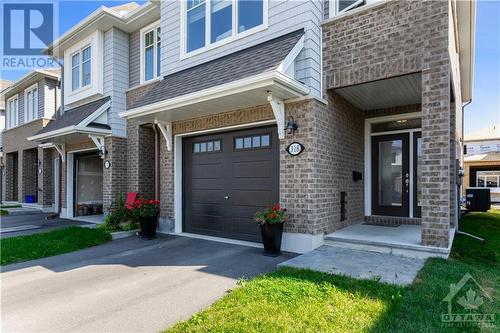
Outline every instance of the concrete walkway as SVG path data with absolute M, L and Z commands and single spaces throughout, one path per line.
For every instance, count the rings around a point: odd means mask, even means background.
M 0 218 L 0 238 L 28 235 L 35 233 L 45 232 L 70 226 L 93 226 L 94 224 L 84 222 L 58 218 L 54 219 L 46 219 L 46 217 L 52 215 L 51 213 L 41 213 L 39 212 L 35 214 L 21 215 L 5 215 Z
M 331 246 L 322 246 L 322 247 L 304 254 L 282 263 L 278 266 L 285 266 L 310 269 L 335 274 L 345 275 L 360 279 L 375 279 L 387 283 L 401 285 L 407 285 L 412 283 L 418 272 L 424 265 L 426 259 L 418 259 L 382 253 L 349 249 L 347 248 Z
M 276 258 L 263 257 L 261 249 L 184 237 L 164 236 L 152 241 L 146 241 L 133 237 L 119 240 L 99 246 L 59 256 L 1 267 L 1 306 L 2 332 L 158 332 L 180 321 L 188 318 L 226 294 L 229 289 L 234 288 L 241 277 L 250 278 L 262 273 L 274 270 L 277 264 L 291 258 L 289 254 Z

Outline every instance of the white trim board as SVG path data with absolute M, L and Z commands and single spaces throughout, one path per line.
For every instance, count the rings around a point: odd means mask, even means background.
M 369 216 L 372 215 L 372 207 L 371 203 L 372 199 L 372 190 L 371 185 L 372 181 L 371 154 L 371 137 L 373 136 L 371 132 L 371 126 L 372 124 L 398 120 L 402 118 L 407 119 L 414 119 L 423 117 L 421 112 L 414 112 L 412 113 L 408 113 L 386 116 L 370 118 L 365 119 L 364 132 L 365 130 L 364 149 L 365 154 L 364 159 L 364 171 L 365 175 L 364 180 L 364 184 L 365 216 Z M 411 173 L 412 167 L 410 164 L 410 190 L 412 193 L 413 177 Z M 411 131 L 415 132 L 417 131 L 421 131 L 421 129 L 412 129 L 414 130 L 395 131 L 389 133 L 405 132 L 409 133 Z M 410 207 L 410 216 L 413 217 L 413 209 Z M 410 201 L 410 206 L 414 206 L 413 205 Z M 409 145 L 413 145 L 411 141 Z M 411 193 L 409 197 L 412 197 Z

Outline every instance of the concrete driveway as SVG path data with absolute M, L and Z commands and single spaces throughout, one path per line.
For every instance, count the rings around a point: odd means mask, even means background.
M 5 215 L 0 218 L 0 238 L 4 238 L 18 236 L 27 235 L 35 233 L 45 232 L 56 229 L 71 226 L 88 226 L 94 224 L 74 220 L 57 218 L 53 219 L 45 219 L 52 213 L 32 213 L 34 214 L 16 215 Z
M 152 241 L 146 241 L 133 237 L 119 240 L 103 245 L 59 256 L 1 267 L 1 320 L 2 332 L 158 332 L 210 305 L 235 286 L 240 277 L 250 278 L 261 273 L 274 270 L 277 264 L 291 258 L 291 253 L 278 258 L 263 257 L 261 249 L 184 237 L 164 236 Z

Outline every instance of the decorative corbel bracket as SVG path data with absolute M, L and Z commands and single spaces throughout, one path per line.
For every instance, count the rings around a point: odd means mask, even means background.
M 54 143 L 53 146 L 57 151 L 59 153 L 62 162 L 65 162 L 65 145 L 63 144 L 58 144 Z
M 104 137 L 101 136 L 89 135 L 89 137 L 94 143 L 98 149 L 99 151 L 99 155 L 103 160 L 105 157 L 106 151 L 105 146 L 105 142 Z
M 156 126 L 157 125 L 165 140 L 166 144 L 167 151 L 172 151 L 172 126 L 171 122 L 163 122 L 155 121 Z
M 284 103 L 282 99 L 274 96 L 269 91 L 268 96 L 268 101 L 270 104 L 272 108 L 275 118 L 277 124 L 278 134 L 278 138 L 280 139 L 284 139 L 285 137 L 285 108 Z

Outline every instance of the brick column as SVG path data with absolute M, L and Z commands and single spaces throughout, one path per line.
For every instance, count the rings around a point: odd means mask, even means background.
M 173 229 L 174 213 L 174 163 L 173 165 L 174 157 L 174 145 L 172 145 L 172 150 L 170 151 L 167 150 L 166 143 L 163 137 L 161 135 L 160 140 L 160 200 L 161 210 L 160 215 L 162 219 L 172 222 L 171 226 Z
M 18 201 L 18 152 L 13 152 L 11 153 L 6 153 L 5 158 L 5 190 L 4 188 L 5 194 L 4 199 L 7 201 Z
M 448 2 L 442 2 L 442 10 L 435 8 L 440 13 L 431 30 L 431 38 L 424 40 L 422 80 L 422 126 L 423 152 L 422 175 L 422 244 L 428 246 L 447 247 L 449 243 L 450 215 L 450 179 L 451 175 L 450 168 L 451 153 L 450 142 L 451 131 L 450 98 L 450 66 L 448 52 Z M 438 2 L 434 6 L 439 7 Z
M 42 169 L 42 174 L 38 173 L 38 187 L 40 191 L 38 193 L 38 204 L 45 206 L 51 206 L 53 203 L 53 164 L 52 166 L 53 161 L 52 157 L 53 153 L 53 149 L 46 149 L 38 148 L 38 159 L 41 163 L 41 166 L 38 167 Z
M 155 184 L 154 173 L 154 131 L 151 126 L 142 125 L 135 120 L 129 120 L 127 128 L 128 137 L 127 140 L 127 162 L 128 168 L 127 172 L 129 179 L 127 188 L 128 192 L 135 191 L 145 198 L 154 198 L 155 192 L 154 188 Z
M 105 139 L 106 155 L 104 161 L 108 160 L 110 163 L 110 168 L 106 169 L 103 164 L 103 206 L 105 213 L 118 200 L 120 196 L 125 196 L 127 189 L 127 139 L 119 137 L 107 137 Z
M 33 195 L 38 196 L 38 185 L 37 181 L 38 167 L 38 148 L 22 150 L 22 158 L 20 159 L 22 165 L 23 166 L 19 169 L 23 171 L 20 174 L 20 196 L 19 201 L 24 201 L 26 195 Z

